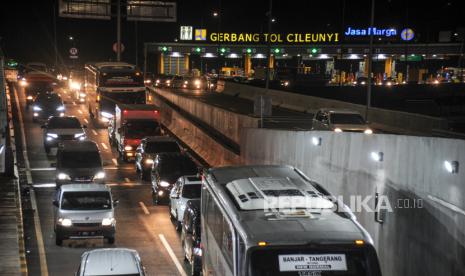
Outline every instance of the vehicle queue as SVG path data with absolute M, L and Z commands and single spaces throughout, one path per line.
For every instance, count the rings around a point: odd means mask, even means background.
M 89 65 L 86 74 L 86 89 L 94 88 L 81 103 L 89 105 L 92 118 L 108 127 L 110 143 L 116 147 L 122 161 L 129 162 L 134 161 L 135 170 L 142 180 L 151 181 L 153 205 L 168 205 L 170 216 L 177 231 L 181 232 L 181 241 L 186 261 L 191 264 L 190 275 L 381 275 L 377 256 L 371 237 L 356 220 L 354 214 L 342 202 L 334 201 L 334 197 L 320 185 L 309 178 L 296 168 L 285 166 L 250 166 L 203 169 L 174 138 L 164 136 L 158 114 L 160 110 L 148 107 L 140 95 L 142 79 L 133 65 L 119 63 L 101 63 L 97 66 Z M 112 198 L 111 189 L 105 185 L 105 173 L 97 145 L 86 137 L 83 125 L 74 117 L 65 115 L 65 107 L 59 95 L 51 91 L 37 93 L 33 105 L 33 118 L 37 121 L 43 121 L 44 147 L 49 155 L 51 147 L 57 147 L 56 193 L 53 201 L 54 209 L 54 226 L 57 246 L 62 245 L 63 240 L 102 237 L 110 244 L 115 243 L 116 221 L 114 214 L 118 201 Z M 147 275 L 137 252 L 128 249 L 112 248 L 92 250 L 83 254 L 77 275 Z M 105 262 L 110 258 L 121 260 L 118 269 L 114 269 L 111 263 Z M 147 111 L 157 115 L 137 117 Z M 141 124 L 141 120 L 149 120 L 150 126 Z M 41 116 L 34 115 L 38 108 L 42 111 Z M 161 82 L 155 81 L 154 86 Z

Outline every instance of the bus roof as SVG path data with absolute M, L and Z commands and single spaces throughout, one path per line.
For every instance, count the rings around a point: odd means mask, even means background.
M 95 63 L 87 64 L 86 67 L 90 67 L 94 70 L 102 71 L 102 72 L 123 71 L 133 71 L 137 69 L 138 68 L 134 65 L 124 62 L 99 62 Z
M 298 170 L 290 166 L 261 165 L 259 166 L 248 166 L 213 168 L 209 170 L 206 179 L 231 220 L 248 244 L 255 245 L 264 240 L 268 245 L 278 244 L 283 245 L 299 245 L 311 243 L 352 243 L 356 240 L 364 240 L 369 243 L 373 243 L 370 236 L 350 215 L 328 208 L 333 204 L 322 195 L 330 195 L 316 183 L 309 180 Z M 277 206 L 263 205 L 263 198 L 279 199 L 276 195 L 283 196 L 280 200 L 293 202 L 297 199 L 309 198 L 315 208 L 304 209 L 297 205 L 295 209 L 289 209 L 289 203 L 284 202 L 284 209 L 273 209 Z M 300 192 L 303 196 L 299 197 L 295 191 Z

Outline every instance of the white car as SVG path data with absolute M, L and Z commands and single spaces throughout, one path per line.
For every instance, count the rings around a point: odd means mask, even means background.
M 181 177 L 177 180 L 170 193 L 170 216 L 174 221 L 177 230 L 181 230 L 181 224 L 186 206 L 187 201 L 194 199 L 199 199 L 201 194 L 201 180 L 199 176 L 194 175 L 190 175 Z
M 106 248 L 104 249 L 98 249 L 85 252 L 81 257 L 81 262 L 78 270 L 75 275 L 79 276 L 92 275 L 127 275 L 142 276 L 146 275 L 145 269 L 142 264 L 141 260 L 137 251 L 124 248 Z
M 372 135 L 373 131 L 363 117 L 356 111 L 344 109 L 336 109 L 322 108 L 317 111 L 314 116 L 312 123 L 312 130 L 322 130 L 333 131 L 337 133 L 344 132 L 359 132 Z

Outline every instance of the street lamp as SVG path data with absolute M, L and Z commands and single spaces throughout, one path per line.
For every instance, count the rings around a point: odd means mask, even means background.
M 276 21 L 276 18 L 272 18 L 271 21 L 273 23 L 277 22 Z
M 70 36 L 68 37 L 70 41 L 74 40 L 74 37 L 72 36 Z
M 212 17 L 218 17 L 219 15 L 220 14 L 216 11 L 214 11 L 212 15 L 214 16 Z

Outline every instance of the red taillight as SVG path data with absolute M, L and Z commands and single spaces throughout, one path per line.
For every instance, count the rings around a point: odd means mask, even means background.
M 124 114 L 128 114 L 126 113 L 129 111 L 125 110 L 123 112 Z
M 157 114 L 158 114 L 158 110 L 155 110 L 154 113 Z

